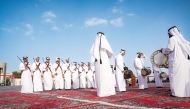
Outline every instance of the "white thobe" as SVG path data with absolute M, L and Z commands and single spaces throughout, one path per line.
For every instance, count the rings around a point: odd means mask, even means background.
M 81 65 L 79 69 L 80 75 L 80 88 L 86 88 L 86 75 L 87 69 L 84 65 L 83 68 Z
M 148 88 L 147 81 L 147 76 L 143 76 L 142 77 L 141 70 L 143 67 L 143 63 L 141 58 L 135 58 L 134 63 L 134 67 L 136 71 L 138 78 L 139 89 L 141 89 Z
M 75 67 L 77 66 L 72 66 L 71 70 L 72 72 L 72 77 L 73 85 L 73 89 L 78 89 L 79 87 L 79 72 L 77 68 Z
M 42 69 L 44 71 L 43 75 L 44 81 L 44 90 L 52 90 L 53 86 L 53 82 L 52 75 L 53 71 L 52 73 L 53 70 L 52 67 L 52 65 L 53 64 L 49 63 L 49 68 L 46 70 L 47 65 L 44 63 L 43 62 Z M 50 69 L 51 69 L 51 70 L 50 71 Z
M 126 91 L 126 83 L 124 77 L 124 73 L 122 72 L 124 69 L 124 63 L 123 56 L 121 54 L 117 54 L 119 55 L 115 58 L 116 72 L 116 91 Z
M 57 67 L 58 65 L 59 64 L 55 63 L 53 65 L 53 71 L 54 69 L 53 73 L 54 77 L 55 89 L 63 89 L 64 87 L 63 74 L 62 64 L 60 62 L 60 66 L 58 68 Z M 54 74 L 58 73 L 57 74 L 57 75 Z M 57 68 L 57 70 L 55 69 Z
M 91 70 L 88 70 L 87 73 L 87 87 L 90 88 L 94 87 L 94 83 L 93 78 L 94 67 L 92 66 L 91 65 Z
M 33 78 L 34 91 L 36 92 L 37 91 L 43 91 L 42 78 L 43 73 L 42 72 L 42 64 L 38 62 L 36 62 L 32 64 Z M 37 66 L 39 66 L 39 69 L 36 70 Z
M 97 89 L 97 95 L 100 97 L 115 95 L 116 94 L 115 89 L 112 78 L 112 75 L 110 67 L 109 58 L 111 58 L 113 56 L 113 52 L 110 45 L 109 44 L 105 36 L 106 35 L 100 34 L 98 33 L 94 43 L 90 51 L 92 55 L 97 61 L 95 63 L 95 74 Z M 100 62 L 100 58 L 102 62 L 101 64 Z
M 21 89 L 21 93 L 33 93 L 33 85 L 32 81 L 31 72 L 28 68 L 25 68 L 25 65 L 22 63 L 20 63 L 19 70 L 23 71 L 21 77 L 21 82 L 22 88 Z M 30 62 L 28 65 L 30 69 Z
M 101 50 L 101 55 L 102 63 L 101 65 L 99 60 L 95 62 L 95 75 L 96 79 L 97 91 L 97 95 L 100 97 L 108 96 L 113 95 L 115 95 L 116 92 L 115 91 L 114 82 L 113 84 L 111 69 L 110 70 L 110 65 L 109 60 L 107 55 L 106 50 Z
M 95 71 L 93 72 L 93 76 L 94 86 L 93 84 L 94 87 L 92 88 L 97 88 L 96 83 L 95 75 Z
M 65 73 L 64 72 L 65 85 L 65 89 L 71 89 L 71 75 L 72 77 L 71 72 L 71 67 L 69 63 L 67 63 L 63 65 L 63 70 Z M 69 68 L 69 69 L 68 70 L 68 68 Z
M 189 63 L 186 57 L 184 56 L 181 48 L 176 37 L 172 36 L 174 37 L 169 38 L 168 44 L 166 48 L 162 49 L 162 53 L 164 54 L 168 54 L 169 58 L 169 70 L 170 86 L 171 92 L 173 96 L 184 97 L 190 97 L 190 76 Z
M 155 79 L 155 83 L 157 87 L 160 86 L 162 87 L 163 83 L 162 82 L 162 78 L 160 77 L 160 73 L 161 73 L 160 69 L 153 66 L 154 77 Z

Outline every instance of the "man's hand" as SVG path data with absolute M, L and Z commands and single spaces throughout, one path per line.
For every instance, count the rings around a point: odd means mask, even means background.
M 162 53 L 162 48 L 159 50 L 158 51 Z
M 64 74 L 62 74 L 63 79 L 64 78 Z

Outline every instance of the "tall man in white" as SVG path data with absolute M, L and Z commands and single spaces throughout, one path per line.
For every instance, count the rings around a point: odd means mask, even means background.
M 77 62 L 73 62 L 73 65 L 71 69 L 72 73 L 73 89 L 79 89 L 79 72 L 77 66 Z
M 100 32 L 98 32 L 94 43 L 90 51 L 92 55 L 95 59 L 95 73 L 97 89 L 97 95 L 100 97 L 115 95 L 116 94 L 115 89 L 112 78 L 112 75 L 110 67 L 109 58 L 111 58 L 113 56 L 113 52 L 108 42 L 104 33 Z
M 63 70 L 65 73 L 64 72 L 65 86 L 66 91 L 67 90 L 71 89 L 71 75 L 72 77 L 71 72 L 71 66 L 69 62 L 69 58 L 65 60 L 67 61 L 66 62 L 63 66 Z
M 21 89 L 21 93 L 33 93 L 33 87 L 32 78 L 30 64 L 28 61 L 28 57 L 23 57 L 23 60 L 20 64 L 19 69 L 21 72 L 21 82 L 22 88 Z
M 169 75 L 171 92 L 171 96 L 184 97 L 190 97 L 190 69 L 189 60 L 187 59 L 190 54 L 190 43 L 184 39 L 182 34 L 180 32 L 177 27 L 174 26 L 168 30 L 169 39 L 168 44 L 166 48 L 161 49 L 161 52 L 164 54 L 168 54 L 169 58 Z
M 34 61 L 35 61 L 32 65 L 33 76 L 33 80 L 34 90 L 35 92 L 39 91 L 43 91 L 42 79 L 43 77 L 42 66 L 40 62 L 39 61 L 39 57 L 36 57 Z
M 83 65 L 85 64 L 82 62 L 81 61 L 81 65 L 79 69 L 80 75 L 80 88 L 86 88 L 86 77 L 87 67 Z
M 94 86 L 93 75 L 94 69 L 93 65 L 92 67 L 90 62 L 88 62 L 87 71 L 87 87 L 89 88 L 93 88 Z
M 60 63 L 60 58 L 57 57 L 56 59 L 56 63 L 53 64 L 54 75 L 55 85 L 55 89 L 59 89 L 59 90 L 63 89 L 64 84 L 62 83 L 64 83 L 63 80 L 63 74 L 62 63 Z
M 134 67 L 136 71 L 138 78 L 139 89 L 147 89 L 148 88 L 147 81 L 147 76 L 142 76 L 141 71 L 142 68 L 144 68 L 143 61 L 143 60 L 147 58 L 146 57 L 143 53 L 139 53 L 138 51 L 137 56 L 134 61 Z
M 116 73 L 116 91 L 120 91 L 118 92 L 122 91 L 126 91 L 126 83 L 124 77 L 124 61 L 123 57 L 125 54 L 125 50 L 122 50 L 121 48 L 121 52 L 117 55 L 115 59 Z
M 46 57 L 46 61 L 44 64 L 43 62 L 42 69 L 44 73 L 43 75 L 44 79 L 44 89 L 47 90 L 52 90 L 53 84 L 53 78 L 52 80 L 53 76 L 53 72 L 51 71 L 53 71 L 52 64 L 50 62 L 50 58 L 48 57 Z
M 161 70 L 156 66 L 152 65 L 154 75 L 155 81 L 155 85 L 156 83 L 157 88 L 162 88 L 163 83 L 162 82 L 162 78 L 160 76 Z

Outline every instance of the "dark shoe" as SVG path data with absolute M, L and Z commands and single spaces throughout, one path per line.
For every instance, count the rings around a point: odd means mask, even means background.
M 176 97 L 174 95 L 170 94 L 171 97 Z

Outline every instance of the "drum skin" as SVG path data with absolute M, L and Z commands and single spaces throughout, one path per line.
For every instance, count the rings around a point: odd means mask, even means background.
M 160 74 L 160 78 L 164 78 L 168 75 L 164 72 L 161 72 Z
M 169 55 L 163 54 L 158 50 L 157 50 L 155 51 L 154 51 L 150 57 L 150 60 L 153 65 L 158 67 L 159 68 L 168 68 L 169 67 L 168 56 Z
M 145 69 L 141 69 L 141 72 L 142 76 L 146 76 L 147 73 Z
M 151 74 L 151 70 L 146 68 L 142 68 L 144 69 L 141 69 L 141 72 L 142 76 L 146 76 Z

